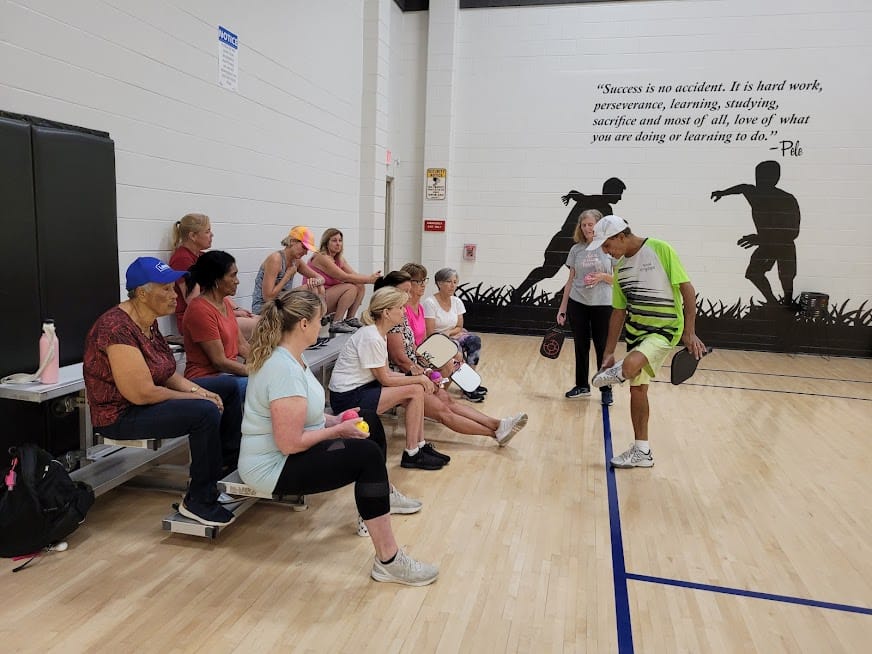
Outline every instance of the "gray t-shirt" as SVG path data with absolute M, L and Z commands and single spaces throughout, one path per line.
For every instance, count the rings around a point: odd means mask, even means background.
M 566 263 L 567 267 L 575 270 L 575 276 L 570 291 L 570 299 L 589 306 L 612 306 L 612 285 L 606 282 L 599 282 L 591 286 L 586 286 L 584 280 L 585 275 L 592 272 L 604 272 L 612 274 L 613 270 L 614 260 L 600 248 L 588 252 L 586 243 L 576 243 L 569 252 Z

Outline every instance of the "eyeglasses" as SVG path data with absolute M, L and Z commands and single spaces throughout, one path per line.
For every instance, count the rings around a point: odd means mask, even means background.
M 409 281 L 420 286 L 424 286 L 429 282 L 429 278 L 426 278 L 422 280 L 417 280 L 413 279 Z

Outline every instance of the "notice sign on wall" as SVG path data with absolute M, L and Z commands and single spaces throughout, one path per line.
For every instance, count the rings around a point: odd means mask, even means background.
M 427 168 L 426 193 L 426 200 L 444 200 L 446 197 L 446 176 L 447 170 L 444 168 Z
M 220 25 L 218 28 L 218 80 L 219 86 L 238 92 L 238 36 Z
M 445 220 L 431 219 L 424 219 L 424 232 L 445 232 Z

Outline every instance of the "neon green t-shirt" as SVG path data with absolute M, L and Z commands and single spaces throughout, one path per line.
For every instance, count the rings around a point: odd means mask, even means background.
M 679 285 L 688 282 L 689 278 L 673 248 L 666 242 L 649 238 L 635 255 L 621 258 L 617 263 L 613 285 L 613 308 L 626 309 L 625 329 L 627 346 L 630 350 L 651 334 L 661 334 L 672 346 L 678 343 L 683 333 L 684 326 L 683 303 Z

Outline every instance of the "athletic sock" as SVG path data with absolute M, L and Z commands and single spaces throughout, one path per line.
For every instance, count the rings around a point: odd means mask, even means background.
M 422 439 L 422 440 L 418 442 L 418 448 L 421 448 L 425 446 L 426 445 L 426 441 Z
M 636 448 L 646 454 L 650 454 L 650 446 L 648 440 L 635 440 Z
M 415 456 L 418 452 L 420 447 L 416 447 L 412 449 L 406 448 L 405 451 L 409 456 Z
M 397 551 L 388 561 L 383 561 L 379 559 L 382 564 L 384 565 L 388 565 L 392 563 L 396 558 L 396 557 L 398 553 Z

